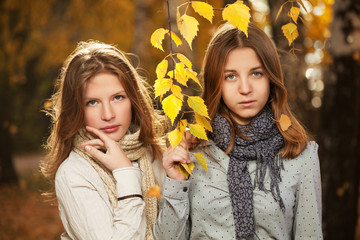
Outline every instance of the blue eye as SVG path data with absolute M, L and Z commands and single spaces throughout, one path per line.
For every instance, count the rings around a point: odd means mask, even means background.
M 121 95 L 117 95 L 113 98 L 117 101 L 118 101 L 124 98 L 125 97 Z
M 263 75 L 263 73 L 261 72 L 258 71 L 254 72 L 251 74 L 255 77 L 262 77 Z
M 236 79 L 236 75 L 232 74 L 229 74 L 225 76 L 225 80 L 235 80 Z
M 87 102 L 86 105 L 93 106 L 98 102 L 95 100 L 91 100 Z

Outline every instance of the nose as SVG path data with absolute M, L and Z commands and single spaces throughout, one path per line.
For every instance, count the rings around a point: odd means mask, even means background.
M 109 103 L 104 103 L 102 107 L 102 120 L 107 121 L 108 121 L 114 118 L 115 117 L 115 113 L 113 108 L 111 104 Z
M 240 78 L 238 84 L 238 89 L 239 93 L 243 94 L 244 95 L 245 95 L 249 94 L 252 90 L 252 88 L 249 78 L 245 76 L 241 77 Z

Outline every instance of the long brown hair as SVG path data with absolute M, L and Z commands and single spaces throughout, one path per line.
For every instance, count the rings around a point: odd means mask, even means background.
M 234 146 L 235 136 L 234 120 L 231 116 L 230 111 L 225 104 L 221 95 L 221 86 L 225 62 L 230 51 L 236 48 L 249 48 L 253 49 L 261 62 L 265 73 L 270 81 L 270 95 L 268 104 L 271 108 L 278 128 L 285 140 L 285 145 L 281 152 L 282 158 L 294 158 L 298 155 L 305 149 L 310 137 L 304 128 L 294 116 L 291 111 L 287 101 L 287 91 L 284 84 L 283 74 L 278 54 L 274 45 L 265 32 L 255 25 L 250 23 L 248 29 L 248 36 L 240 30 L 228 24 L 221 25 L 213 36 L 208 46 L 203 64 L 201 77 L 203 78 L 204 85 L 203 98 L 208 108 L 210 118 L 213 118 L 216 113 L 220 114 L 228 120 L 232 129 L 232 141 L 226 152 L 229 153 Z M 292 123 L 291 127 L 285 132 L 281 130 L 279 122 L 281 114 L 286 114 L 290 119 Z
M 84 124 L 83 88 L 87 81 L 99 72 L 109 72 L 116 75 L 121 82 L 131 102 L 132 108 L 132 123 L 140 127 L 140 133 L 139 140 L 152 148 L 153 159 L 160 158 L 162 153 L 161 138 L 163 134 L 163 129 L 159 115 L 154 110 L 146 81 L 140 77 L 123 52 L 119 50 L 114 46 L 95 41 L 89 41 L 79 43 L 74 51 L 65 61 L 56 85 L 56 91 L 51 98 L 52 106 L 51 110 L 47 111 L 52 120 L 51 134 L 47 140 L 45 147 L 48 151 L 47 155 L 42 161 L 40 167 L 44 176 L 53 181 L 57 170 L 60 165 L 68 156 L 73 146 L 73 140 L 75 135 Z

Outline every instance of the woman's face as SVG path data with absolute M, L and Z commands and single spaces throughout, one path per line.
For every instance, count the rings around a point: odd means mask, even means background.
M 264 107 L 269 97 L 270 89 L 270 82 L 268 78 L 264 73 L 263 67 L 254 50 L 250 48 L 236 48 L 229 53 L 225 62 L 224 72 L 223 73 L 224 79 L 222 79 L 222 98 L 227 107 L 231 110 L 232 116 L 237 123 L 243 125 L 247 125 Z
M 119 141 L 126 133 L 131 123 L 132 113 L 131 103 L 119 78 L 114 74 L 106 72 L 102 72 L 97 74 L 91 78 L 87 82 L 83 90 L 84 115 L 85 121 L 85 125 L 93 127 L 102 131 L 114 140 Z

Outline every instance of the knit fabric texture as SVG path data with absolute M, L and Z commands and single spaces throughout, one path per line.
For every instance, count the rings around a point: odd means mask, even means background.
M 284 213 L 285 209 L 278 185 L 281 180 L 281 169 L 283 169 L 282 161 L 278 153 L 284 146 L 284 138 L 280 133 L 275 123 L 271 110 L 266 105 L 263 110 L 247 125 L 235 125 L 246 137 L 246 139 L 236 135 L 234 147 L 229 154 L 230 159 L 227 179 L 232 205 L 236 231 L 237 239 L 253 239 L 255 228 L 253 202 L 253 190 L 256 186 L 261 190 L 265 192 L 271 192 L 275 200 L 279 202 L 281 208 Z M 212 125 L 213 131 L 210 135 L 210 139 L 216 143 L 223 151 L 226 151 L 231 142 L 232 135 L 229 122 L 220 114 L 216 114 L 213 119 Z M 253 185 L 247 166 L 247 161 L 256 161 L 256 173 Z M 269 171 L 271 180 L 269 189 L 264 188 L 264 179 L 267 171 Z
M 142 180 L 142 193 L 145 204 L 147 226 L 145 240 L 153 240 L 152 227 L 156 219 L 158 212 L 158 199 L 154 197 L 147 197 L 146 193 L 150 187 L 156 184 L 156 180 L 151 163 L 151 149 L 139 141 L 140 128 L 132 125 L 129 129 L 128 133 L 118 142 L 126 155 L 131 161 L 138 161 L 140 169 L 143 175 Z M 90 164 L 98 173 L 104 184 L 110 200 L 112 207 L 116 208 L 118 203 L 116 191 L 116 181 L 111 171 L 110 171 L 100 162 L 96 159 L 90 156 L 80 145 L 82 143 L 94 139 L 92 135 L 83 128 L 82 128 L 75 137 L 74 142 L 74 151 L 87 160 Z

